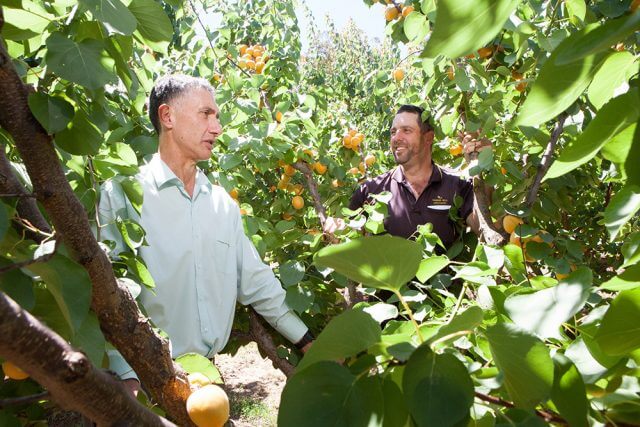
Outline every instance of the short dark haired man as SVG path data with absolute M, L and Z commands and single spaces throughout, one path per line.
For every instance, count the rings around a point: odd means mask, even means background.
M 147 245 L 137 248 L 156 284 L 153 292 L 143 290 L 139 298 L 153 322 L 170 336 L 173 356 L 193 351 L 211 358 L 225 346 L 230 335 L 236 303 L 250 304 L 280 333 L 305 351 L 311 339 L 306 326 L 285 304 L 285 292 L 269 267 L 263 263 L 254 247 L 245 234 L 238 206 L 223 188 L 213 184 L 197 166 L 197 162 L 209 159 L 214 143 L 222 131 L 213 89 L 206 80 L 180 75 L 173 75 L 160 78 L 151 92 L 149 113 L 151 120 L 159 135 L 159 150 L 148 163 L 141 168 L 137 178 L 145 193 L 140 214 L 133 208 L 117 179 L 107 182 L 101 195 L 99 214 L 104 227 L 103 238 L 117 242 L 116 252 L 124 250 L 123 240 L 116 226 L 118 220 L 133 219 L 145 228 Z M 135 378 L 135 374 L 118 353 L 110 354 L 111 368 L 124 379 Z M 132 389 L 138 384 L 129 381 L 127 385 Z
M 392 197 L 388 205 L 388 215 L 384 223 L 386 231 L 393 235 L 409 238 L 414 234 L 418 226 L 428 223 L 433 224 L 433 229 L 446 247 L 450 247 L 457 237 L 456 228 L 448 215 L 457 195 L 464 200 L 458 210 L 458 215 L 477 233 L 479 229 L 479 222 L 473 210 L 473 186 L 469 181 L 450 173 L 432 161 L 432 148 L 434 137 L 434 131 L 423 108 L 413 105 L 403 105 L 398 110 L 394 118 L 390 129 L 391 139 L 391 150 L 398 167 L 365 182 L 358 187 L 352 196 L 349 208 L 353 210 L 360 208 L 369 201 L 371 195 L 387 191 L 391 193 Z M 467 133 L 463 137 L 465 153 L 471 153 L 487 144 L 483 141 L 478 141 Z M 339 220 L 327 220 L 326 231 L 330 232 L 342 227 Z

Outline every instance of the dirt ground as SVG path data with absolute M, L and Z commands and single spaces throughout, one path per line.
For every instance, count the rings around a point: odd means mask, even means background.
M 235 356 L 221 354 L 216 356 L 215 363 L 225 381 L 226 389 L 230 399 L 231 407 L 231 418 L 234 426 L 243 427 L 268 427 L 277 425 L 277 413 L 280 401 L 280 396 L 286 380 L 285 374 L 273 367 L 269 359 L 263 359 L 258 352 L 256 344 L 253 342 L 241 348 Z

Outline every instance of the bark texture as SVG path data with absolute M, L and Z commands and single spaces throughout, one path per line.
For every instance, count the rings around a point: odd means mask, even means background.
M 187 413 L 185 403 L 190 391 L 184 372 L 173 363 L 167 343 L 154 332 L 149 322 L 140 312 L 132 297 L 124 287 L 119 287 L 114 275 L 110 261 L 93 236 L 86 213 L 68 183 L 59 161 L 51 138 L 32 115 L 27 102 L 29 89 L 18 76 L 4 45 L 0 44 L 0 126 L 11 134 L 33 184 L 34 194 L 46 211 L 57 233 L 62 239 L 74 260 L 86 269 L 93 285 L 91 307 L 97 316 L 106 339 L 116 347 L 135 370 L 156 402 L 180 425 L 192 425 Z M 0 7 L 0 31 L 4 22 Z M 73 392 L 74 397 L 82 393 Z
M 0 355 L 5 359 L 12 361 L 47 389 L 52 400 L 64 409 L 77 411 L 88 417 L 99 426 L 173 426 L 175 425 L 148 410 L 131 397 L 120 382 L 106 372 L 96 369 L 84 354 L 74 349 L 64 340 L 0 291 Z
M 275 368 L 280 369 L 288 378 L 294 373 L 295 367 L 286 360 L 278 356 L 276 347 L 265 325 L 264 326 L 260 317 L 253 308 L 250 308 L 249 313 L 250 329 L 249 333 L 252 340 L 256 342 L 259 348 L 272 362 Z

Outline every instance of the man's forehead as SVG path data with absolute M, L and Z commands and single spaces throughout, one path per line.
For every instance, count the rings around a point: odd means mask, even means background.
M 213 92 L 201 87 L 195 87 L 186 90 L 182 94 L 175 98 L 175 101 L 183 104 L 188 103 L 197 107 L 198 108 L 209 108 L 217 110 L 217 106 Z
M 408 126 L 417 127 L 418 125 L 418 116 L 416 113 L 408 112 L 401 112 L 395 116 L 393 120 L 392 127 Z

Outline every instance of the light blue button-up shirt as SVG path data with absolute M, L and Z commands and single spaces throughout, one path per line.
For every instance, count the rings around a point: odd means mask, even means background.
M 202 171 L 198 170 L 193 195 L 189 196 L 180 180 L 156 154 L 149 163 L 141 168 L 137 178 L 143 189 L 143 204 L 140 216 L 134 209 L 116 180 L 107 182 L 102 191 L 99 209 L 102 227 L 100 238 L 117 242 L 116 252 L 124 250 L 122 238 L 115 224 L 116 218 L 135 220 L 145 229 L 147 245 L 138 250 L 157 286 L 152 292 L 144 288 L 139 299 L 154 323 L 170 336 L 173 357 L 192 351 L 211 358 L 226 345 L 232 328 L 236 301 L 251 306 L 287 339 L 293 342 L 300 341 L 308 327 L 285 305 L 285 292 L 269 267 L 262 262 L 255 248 L 245 234 L 238 206 L 223 188 L 212 184 Z M 117 352 L 109 352 L 111 368 L 124 379 L 135 376 L 131 369 Z

